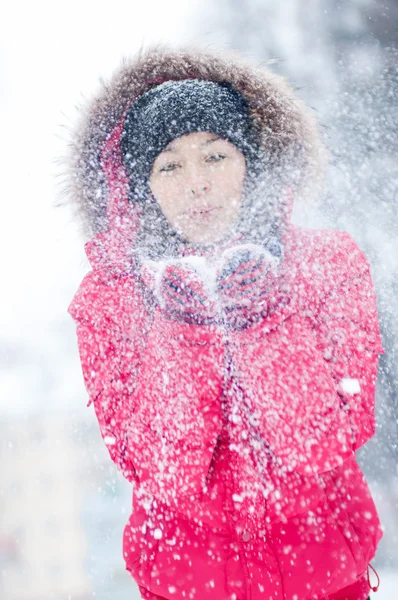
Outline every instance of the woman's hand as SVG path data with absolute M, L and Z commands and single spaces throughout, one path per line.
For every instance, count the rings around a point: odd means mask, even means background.
M 171 264 L 164 269 L 160 282 L 159 294 L 164 308 L 170 313 L 187 322 L 202 324 L 213 322 L 216 317 L 216 308 L 214 300 L 211 299 L 205 284 L 201 277 L 193 268 Z
M 217 289 L 221 306 L 228 324 L 234 328 L 240 328 L 246 325 L 258 316 L 267 314 L 269 309 L 269 298 L 276 281 L 276 259 L 264 247 L 249 244 L 247 248 L 241 248 L 225 254 L 221 270 L 217 278 Z
M 268 312 L 270 296 L 275 288 L 277 258 L 260 245 L 246 244 L 238 247 L 233 247 L 224 252 L 216 264 L 210 265 L 201 257 L 195 257 L 196 261 L 179 260 L 163 265 L 154 263 L 145 265 L 142 273 L 144 280 L 151 288 L 161 307 L 176 319 L 198 324 L 225 323 L 230 327 L 241 328 Z

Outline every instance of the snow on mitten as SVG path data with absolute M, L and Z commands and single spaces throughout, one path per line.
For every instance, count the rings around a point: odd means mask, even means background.
M 214 303 L 210 298 L 205 284 L 197 272 L 191 269 L 173 265 L 170 265 L 164 270 L 160 285 L 160 293 L 166 309 L 185 321 L 190 322 L 204 323 L 212 320 L 215 315 L 215 310 Z
M 145 282 L 149 283 L 160 306 L 174 318 L 190 323 L 205 324 L 215 321 L 216 312 L 214 300 L 212 299 L 210 290 L 199 270 L 186 261 L 180 260 L 155 266 L 155 271 L 152 262 L 152 281 L 148 276 L 148 267 L 144 266 L 143 278 Z
M 217 279 L 217 290 L 223 310 L 229 326 L 240 329 L 260 316 L 264 316 L 268 313 L 269 305 L 269 298 L 275 285 L 276 281 L 278 259 L 262 246 L 251 244 L 247 244 L 227 250 L 224 254 L 222 266 Z

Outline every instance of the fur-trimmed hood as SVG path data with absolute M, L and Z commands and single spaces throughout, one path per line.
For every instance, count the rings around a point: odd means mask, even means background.
M 246 97 L 252 115 L 260 128 L 262 145 L 268 157 L 286 167 L 294 158 L 294 166 L 286 180 L 292 190 L 294 198 L 316 195 L 323 169 L 325 152 L 319 137 L 315 119 L 303 102 L 296 97 L 292 88 L 285 79 L 264 66 L 257 67 L 233 52 L 211 52 L 197 48 L 188 48 L 176 50 L 158 45 L 140 51 L 133 59 L 123 59 L 122 64 L 108 82 L 101 80 L 100 88 L 92 98 L 79 108 L 80 118 L 71 134 L 69 153 L 65 160 L 65 186 L 64 193 L 82 222 L 85 234 L 91 237 L 109 229 L 110 211 L 111 194 L 120 195 L 120 187 L 126 184 L 126 180 L 115 175 L 114 162 L 111 166 L 107 160 L 117 152 L 120 135 L 120 127 L 127 109 L 136 98 L 152 87 L 164 81 L 185 79 L 190 77 L 218 82 L 228 81 Z M 113 193 L 110 182 L 113 178 Z

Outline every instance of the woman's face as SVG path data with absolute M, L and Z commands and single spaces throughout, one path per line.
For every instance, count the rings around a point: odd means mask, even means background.
M 154 162 L 149 181 L 150 189 L 171 226 L 186 238 L 189 242 L 199 244 L 211 244 L 223 239 L 231 230 L 238 218 L 242 199 L 243 184 L 246 171 L 245 157 L 233 144 L 213 133 L 207 132 L 199 132 L 185 135 L 175 139 L 158 155 Z

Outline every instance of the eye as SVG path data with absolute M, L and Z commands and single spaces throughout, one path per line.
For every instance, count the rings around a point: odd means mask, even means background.
M 160 172 L 169 172 L 180 166 L 176 163 L 169 163 L 165 165 L 160 169 Z
M 218 153 L 214 153 L 216 154 L 210 155 L 211 156 L 207 157 L 206 162 L 219 162 L 226 158 L 226 156 L 222 154 Z

